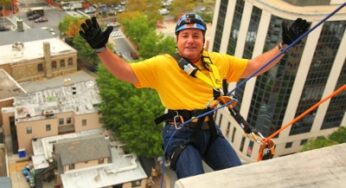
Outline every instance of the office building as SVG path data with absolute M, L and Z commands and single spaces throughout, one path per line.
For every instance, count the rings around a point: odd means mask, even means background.
M 234 96 L 239 101 L 237 107 L 244 118 L 266 137 L 282 127 L 324 97 L 346 83 L 346 65 L 345 61 L 346 39 L 345 31 L 346 23 L 346 9 L 343 8 L 333 16 L 313 31 L 298 45 L 288 50 L 281 62 L 265 74 L 247 81 L 229 85 L 229 91 L 233 91 Z M 305 19 L 312 24 L 310 28 L 317 24 L 327 15 L 334 11 L 344 1 L 332 0 L 319 1 L 315 0 L 300 1 L 290 0 L 217 0 L 214 13 L 212 33 L 209 50 L 232 54 L 236 56 L 250 59 L 257 56 L 279 44 L 281 40 L 281 31 L 282 23 L 291 23 L 298 17 Z M 325 103 L 299 121 L 283 131 L 273 140 L 276 144 L 276 156 L 281 156 L 299 152 L 303 144 L 312 138 L 329 135 L 341 126 L 346 126 L 346 118 L 345 114 L 346 104 L 346 91 Z M 230 116 L 227 110 L 219 110 L 217 114 L 216 119 L 228 139 L 244 162 L 250 162 L 256 160 L 259 147 L 258 143 L 252 141 L 245 136 L 235 120 Z

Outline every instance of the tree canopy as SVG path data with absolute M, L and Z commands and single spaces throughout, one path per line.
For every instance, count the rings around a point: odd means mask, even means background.
M 80 28 L 80 25 L 84 22 L 86 18 L 85 17 L 81 17 L 65 16 L 62 21 L 59 22 L 58 28 L 61 33 L 66 37 L 71 38 L 75 37 L 79 32 Z
M 161 126 L 155 124 L 154 119 L 164 111 L 158 97 L 154 91 L 147 89 L 136 89 L 131 85 L 115 79 L 101 64 L 98 71 L 98 77 L 97 82 L 100 89 L 100 94 L 102 98 L 100 109 L 104 126 L 115 133 L 116 136 L 124 143 L 129 151 L 141 156 L 149 157 L 160 156 L 162 153 L 161 144 L 162 146 L 161 135 Z
M 175 52 L 175 41 L 173 37 L 164 36 L 156 32 L 155 23 L 149 19 L 146 15 L 138 13 L 131 18 L 133 19 L 127 19 L 122 22 L 124 31 L 129 38 L 134 42 L 138 49 L 141 58 L 149 58 L 154 56 L 154 55 L 166 53 L 171 54 Z
M 346 143 L 346 127 L 339 127 L 339 129 L 334 132 L 326 138 L 327 137 L 319 137 L 315 139 L 309 141 L 305 144 L 304 145 L 302 151 L 306 151 L 314 149 L 316 149 L 333 145 L 342 143 Z

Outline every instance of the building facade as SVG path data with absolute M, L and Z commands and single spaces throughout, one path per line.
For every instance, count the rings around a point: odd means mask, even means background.
M 279 64 L 266 73 L 256 78 L 252 78 L 247 81 L 241 81 L 237 84 L 230 83 L 228 88 L 239 102 L 237 108 L 246 120 L 266 137 L 276 131 L 306 110 L 315 103 L 346 83 L 346 65 L 345 61 L 346 39 L 346 9 L 343 8 L 311 33 L 298 45 L 288 50 Z M 266 1 L 256 0 L 217 0 L 215 7 L 212 32 L 214 37 L 211 38 L 209 50 L 232 54 L 236 56 L 250 59 L 272 48 L 281 41 L 281 28 L 283 22 L 290 23 L 298 17 L 305 19 L 313 26 L 343 3 L 339 1 L 303 1 L 283 0 L 270 0 Z M 341 126 L 346 126 L 346 92 L 343 92 L 321 106 L 298 122 L 281 132 L 274 140 L 276 144 L 276 156 L 282 156 L 298 152 L 309 139 L 329 135 Z M 219 110 L 217 114 L 216 119 L 230 142 L 237 151 L 242 160 L 246 162 L 256 161 L 259 145 L 246 137 L 237 123 L 229 114 L 227 110 Z
M 49 38 L 51 39 L 38 40 L 23 42 L 15 42 L 10 44 L 0 45 L 0 51 L 7 52 L 0 55 L 0 68 L 4 69 L 10 75 L 18 82 L 30 81 L 37 80 L 45 78 L 50 78 L 75 72 L 77 71 L 77 51 L 61 40 L 56 38 Z
M 30 155 L 32 152 L 32 140 L 47 137 L 65 134 L 68 133 L 79 132 L 101 128 L 100 116 L 98 112 L 98 105 L 101 100 L 96 83 L 94 80 L 90 80 L 77 83 L 30 93 L 15 97 L 14 100 L 13 107 L 2 108 L 3 125 L 4 135 L 7 136 L 11 136 L 12 142 L 12 149 L 15 154 L 19 150 L 23 150 Z

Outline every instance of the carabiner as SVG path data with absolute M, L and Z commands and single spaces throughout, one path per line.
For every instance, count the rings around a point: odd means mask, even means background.
M 180 123 L 180 124 L 184 123 L 184 121 L 183 116 L 182 116 L 177 113 L 174 117 L 173 119 L 174 125 L 177 130 L 182 128 L 182 127 L 177 125 L 177 120 L 175 119 L 180 118 L 178 119 Z

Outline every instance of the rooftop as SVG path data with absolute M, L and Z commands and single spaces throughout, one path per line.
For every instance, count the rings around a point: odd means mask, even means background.
M 137 158 L 134 154 L 125 154 L 122 148 L 123 144 L 117 141 L 111 141 L 110 144 L 112 163 L 105 164 L 79 169 L 71 170 L 61 175 L 62 183 L 65 188 L 88 187 L 105 187 L 148 178 Z M 38 139 L 34 140 L 33 145 L 34 156 L 32 156 L 34 169 L 47 168 L 49 164 L 47 161 L 52 157 L 53 144 L 57 143 L 62 140 L 71 139 L 77 139 L 83 137 L 95 135 L 103 135 L 107 139 L 109 134 L 102 129 L 97 129 L 93 130 L 85 131 L 78 133 L 74 133 Z
M 274 14 L 278 13 L 280 14 L 284 14 L 285 16 L 284 17 L 290 18 L 293 20 L 297 18 L 297 16 L 308 20 L 309 21 L 318 21 L 325 16 L 333 11 L 342 4 L 340 0 L 339 3 L 335 2 L 335 4 L 326 5 L 304 6 L 297 6 L 286 2 L 281 0 L 248 0 L 251 4 L 255 4 L 255 5 Z M 330 20 L 344 20 L 346 16 L 346 8 L 342 9 L 336 14 L 329 19 Z
M 54 116 L 54 114 L 58 113 L 69 112 L 73 112 L 77 114 L 83 114 L 97 112 L 98 110 L 97 106 L 101 101 L 98 88 L 94 80 L 90 80 L 88 81 L 84 81 L 72 84 L 68 84 L 63 86 L 34 92 L 19 96 L 15 97 L 14 100 L 15 115 L 17 122 L 25 121 L 29 121 L 41 119 Z
M 12 97 L 26 93 L 26 91 L 10 76 L 5 70 L 1 69 L 0 70 L 0 101 L 5 100 Z
M 54 38 L 51 33 L 47 30 L 49 28 L 29 28 L 31 29 L 27 29 L 23 31 L 25 32 L 11 31 L 0 32 L 0 46 L 4 45 L 13 44 L 13 43 L 18 41 L 23 42 L 29 42 L 37 40 L 48 39 Z
M 110 158 L 109 139 L 105 139 L 105 137 L 101 135 L 89 135 L 91 136 L 86 136 L 74 138 L 59 140 L 55 145 L 55 153 L 59 156 L 60 160 L 62 166 L 93 160 L 97 160 L 101 158 Z
M 24 42 L 19 40 L 15 43 L 13 43 L 2 45 L 0 45 L 0 51 L 4 52 L 8 52 L 6 53 L 1 53 L 0 56 L 0 65 L 5 64 L 13 64 L 28 60 L 41 58 L 44 56 L 43 43 L 46 42 L 50 43 L 50 53 L 52 56 L 57 55 L 74 52 L 76 52 L 76 50 L 64 42 L 60 39 L 56 38 L 51 38 L 47 39 L 30 41 L 26 41 Z M 0 39 L 4 37 L 0 35 Z

